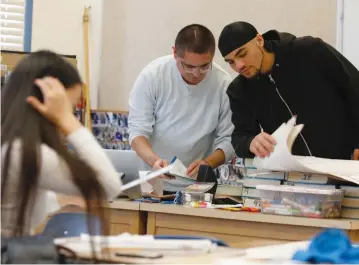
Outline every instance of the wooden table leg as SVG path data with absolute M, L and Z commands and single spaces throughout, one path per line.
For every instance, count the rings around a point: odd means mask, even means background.
M 348 235 L 350 239 L 353 243 L 359 243 L 359 230 L 351 230 L 347 231 L 348 233 Z
M 147 234 L 154 235 L 155 235 L 156 231 L 156 213 L 152 212 L 148 212 L 147 221 Z
M 139 234 L 141 235 L 146 234 L 146 222 L 147 216 L 146 212 L 142 212 L 138 210 L 129 210 L 113 209 L 109 209 L 110 213 L 110 235 L 118 235 L 122 233 L 127 232 L 133 234 Z

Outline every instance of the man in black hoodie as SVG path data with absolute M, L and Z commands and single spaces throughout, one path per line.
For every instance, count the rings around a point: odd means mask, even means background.
M 275 141 L 271 134 L 284 122 L 288 121 L 292 116 L 297 115 L 297 123 L 306 125 L 292 147 L 292 153 L 296 155 L 313 156 L 336 159 L 350 159 L 355 150 L 354 156 L 358 156 L 359 140 L 359 72 L 348 60 L 332 47 L 320 39 L 308 36 L 299 38 L 289 33 L 280 33 L 274 30 L 269 31 L 262 35 L 258 34 L 254 26 L 245 22 L 235 22 L 226 26 L 221 33 L 219 40 L 219 49 L 226 62 L 239 74 L 230 85 L 227 92 L 232 112 L 232 121 L 235 127 L 232 137 L 232 143 L 237 155 L 241 157 L 268 156 L 273 150 Z

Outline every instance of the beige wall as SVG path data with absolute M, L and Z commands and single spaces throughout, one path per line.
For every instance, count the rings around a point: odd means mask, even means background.
M 190 23 L 202 23 L 211 29 L 217 38 L 225 25 L 234 21 L 241 20 L 252 22 L 257 28 L 261 32 L 274 28 L 282 31 L 286 31 L 299 35 L 310 35 L 319 36 L 334 46 L 336 42 L 336 0 L 331 0 L 230 0 L 105 0 L 103 18 L 103 42 L 99 100 L 99 106 L 102 108 L 128 110 L 128 95 L 138 74 L 147 63 L 159 56 L 170 54 L 175 37 L 180 28 Z M 216 61 L 225 67 L 234 76 L 233 72 L 225 65 L 217 50 Z
M 101 108 L 123 110 L 128 110 L 128 96 L 137 75 L 146 64 L 157 57 L 171 53 L 171 48 L 178 30 L 189 23 L 201 23 L 209 27 L 217 38 L 224 25 L 237 20 L 246 20 L 255 24 L 260 32 L 273 28 L 301 35 L 313 35 L 321 37 L 335 46 L 336 26 L 336 0 L 202 0 L 34 0 L 32 50 L 43 48 L 51 49 L 60 53 L 78 55 L 80 73 L 84 74 L 83 25 L 82 18 L 84 5 L 91 5 L 90 26 L 90 42 L 91 104 L 93 108 Z M 221 64 L 234 76 L 233 72 L 224 64 L 217 51 L 216 62 Z
M 359 70 L 359 52 L 358 48 L 359 38 L 359 0 L 344 0 L 344 11 L 343 36 L 343 53 Z
M 33 0 L 33 19 L 32 42 L 32 52 L 41 49 L 50 49 L 61 54 L 76 55 L 78 60 L 78 68 L 84 80 L 84 47 L 83 20 L 84 6 L 91 5 L 89 29 L 90 68 L 91 107 L 96 108 L 97 106 L 100 65 L 102 38 L 102 27 L 103 1 L 99 0 Z

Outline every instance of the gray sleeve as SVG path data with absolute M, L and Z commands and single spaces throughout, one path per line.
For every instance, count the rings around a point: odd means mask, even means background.
M 143 136 L 148 139 L 152 134 L 155 121 L 154 108 L 155 110 L 155 101 L 153 79 L 152 81 L 148 73 L 142 71 L 135 82 L 130 94 L 129 99 L 129 116 L 128 120 L 129 132 L 129 140 L 131 145 L 134 138 L 138 136 Z
M 221 95 L 222 97 L 221 103 L 220 112 L 217 128 L 215 132 L 214 150 L 221 149 L 225 154 L 226 162 L 232 159 L 234 155 L 234 151 L 233 147 L 231 143 L 231 135 L 234 129 L 234 125 L 231 121 L 231 117 L 232 113 L 230 109 L 229 100 L 227 93 L 226 95 L 226 90 L 231 80 L 227 80 L 229 81 L 224 82 L 224 86 L 222 87 L 223 91 Z

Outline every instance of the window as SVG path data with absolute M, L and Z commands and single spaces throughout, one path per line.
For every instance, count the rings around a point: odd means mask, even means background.
M 24 51 L 28 52 L 31 51 L 31 39 L 32 17 L 32 0 L 2 0 L 0 5 L 1 7 L 0 16 L 1 14 L 1 50 Z

